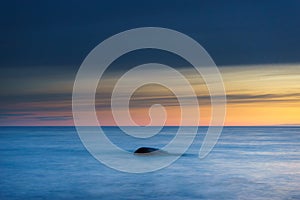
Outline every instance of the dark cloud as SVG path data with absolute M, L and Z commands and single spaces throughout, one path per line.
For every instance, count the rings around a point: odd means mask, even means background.
M 261 94 L 257 95 L 247 94 L 230 94 L 226 96 L 228 104 L 250 104 L 261 103 L 270 102 L 268 103 L 276 102 L 295 103 L 300 102 L 300 93 L 293 93 L 291 94 Z M 130 104 L 131 108 L 140 108 L 149 107 L 154 104 L 161 104 L 165 106 L 179 106 L 178 100 L 175 96 L 169 95 L 171 96 L 164 96 L 132 97 Z M 110 98 L 101 98 L 103 99 L 98 98 L 97 105 L 97 109 L 105 109 L 110 108 Z M 210 100 L 212 98 L 208 95 L 197 96 L 200 107 L 201 106 L 210 105 Z M 191 97 L 181 97 L 188 102 L 191 100 Z M 216 101 L 218 98 L 216 95 Z
M 20 96 L 16 96 L 8 98 L 5 106 L 0 106 L 1 110 L 0 117 L 22 116 L 31 115 L 30 112 L 69 112 L 71 113 L 72 107 L 72 100 L 70 94 L 41 94 L 37 95 L 27 95 L 26 97 Z M 226 94 L 228 104 L 250 104 L 254 103 L 275 102 L 287 102 L 285 103 L 293 102 L 295 103 L 300 102 L 300 93 L 274 94 L 271 93 L 267 94 Z M 131 98 L 130 105 L 133 108 L 137 108 L 148 107 L 154 104 L 161 104 L 165 106 L 179 106 L 179 102 L 176 96 L 170 95 L 153 95 L 149 96 L 140 96 L 138 97 L 134 96 Z M 109 92 L 98 94 L 96 96 L 96 109 L 103 110 L 110 109 L 111 105 L 110 104 L 111 97 Z M 208 95 L 202 95 L 197 97 L 200 106 L 203 105 L 209 105 L 211 97 Z M 188 103 L 191 97 L 181 97 L 187 101 Z M 15 102 L 8 103 L 9 99 Z M 15 99 L 22 99 L 22 101 L 18 101 Z M 215 99 L 218 99 L 217 95 Z
M 34 119 L 41 121 L 62 121 L 69 120 L 73 119 L 72 116 L 41 116 L 37 117 L 34 117 Z
M 33 114 L 31 113 L 0 113 L 0 118 L 4 118 L 15 117 L 21 117 L 30 116 Z
M 53 101 L 62 100 L 60 101 L 69 100 L 72 98 L 72 94 L 70 93 L 46 93 L 46 90 L 45 93 L 29 94 L 17 94 L 5 95 L 1 95 L 1 102 L 3 103 L 7 103 L 12 102 L 10 103 L 19 102 L 25 103 L 28 102 L 34 103 L 34 102 Z
M 300 93 L 293 93 L 289 94 L 260 94 L 256 95 L 250 94 L 230 94 L 226 95 L 228 105 L 229 104 L 247 104 L 258 103 L 271 102 L 269 103 L 276 102 L 284 102 L 288 103 L 291 102 L 300 102 Z M 150 106 L 154 104 L 160 104 L 170 106 L 178 106 L 179 104 L 177 98 L 174 96 L 169 96 L 165 97 L 149 97 L 137 98 L 133 98 L 132 101 L 131 105 L 134 107 L 145 107 Z M 211 97 L 208 95 L 204 95 L 202 96 L 198 96 L 199 105 L 209 105 Z M 187 100 L 192 99 L 189 97 L 184 97 L 182 98 Z M 215 99 L 218 99 L 217 95 Z
M 257 95 L 245 94 L 238 95 L 240 94 L 231 94 L 227 95 L 227 97 L 228 103 L 232 103 L 234 104 L 241 103 L 245 103 L 245 104 L 269 102 L 269 103 L 276 102 L 287 102 L 285 103 L 292 102 L 299 102 L 300 100 L 300 93 L 293 93 L 289 94 L 261 94 Z

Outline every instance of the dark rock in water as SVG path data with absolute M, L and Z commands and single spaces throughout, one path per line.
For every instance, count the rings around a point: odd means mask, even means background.
M 141 147 L 134 151 L 135 154 L 139 154 L 150 153 L 155 152 L 159 150 L 158 148 L 146 147 Z

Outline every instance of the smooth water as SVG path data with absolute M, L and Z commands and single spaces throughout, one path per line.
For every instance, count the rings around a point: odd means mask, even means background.
M 90 155 L 84 147 L 79 138 L 74 127 L 0 127 L 0 199 L 135 199 L 268 199 L 300 199 L 300 127 L 225 127 L 217 144 L 211 153 L 205 159 L 199 160 L 198 154 L 206 129 L 205 127 L 199 129 L 196 139 L 184 156 L 168 167 L 158 171 L 142 174 L 131 174 L 117 171 L 109 168 L 102 164 Z M 160 134 L 149 139 L 136 139 L 124 134 L 116 127 L 106 127 L 105 131 L 113 143 L 128 151 L 132 151 L 140 146 L 162 147 L 172 139 L 178 127 L 165 127 Z

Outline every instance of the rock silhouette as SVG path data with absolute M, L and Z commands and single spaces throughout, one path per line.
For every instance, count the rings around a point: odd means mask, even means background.
M 137 149 L 133 152 L 136 154 L 143 154 L 155 152 L 159 150 L 158 148 L 146 147 L 141 147 Z

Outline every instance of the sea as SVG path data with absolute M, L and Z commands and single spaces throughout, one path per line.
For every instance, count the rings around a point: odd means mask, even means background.
M 207 157 L 199 160 L 198 153 L 208 127 L 199 127 L 195 139 L 184 155 L 170 165 L 157 171 L 142 173 L 126 173 L 111 168 L 100 162 L 89 153 L 81 141 L 74 127 L 0 127 L 0 200 L 13 199 L 76 199 L 99 200 L 114 199 L 118 200 L 127 199 L 142 200 L 211 199 L 226 199 L 230 200 L 241 199 L 300 199 L 300 127 L 224 127 L 221 135 L 216 145 Z M 164 127 L 159 134 L 150 138 L 137 138 L 124 134 L 119 127 L 102 127 L 109 139 L 120 148 L 132 153 L 137 148 L 141 146 L 148 146 L 156 148 L 161 148 L 171 140 L 179 127 Z M 159 155 L 155 155 L 154 159 L 162 159 Z M 147 155 L 143 159 L 147 162 Z M 173 152 L 169 152 L 171 157 Z M 112 159 L 116 158 L 112 154 Z

